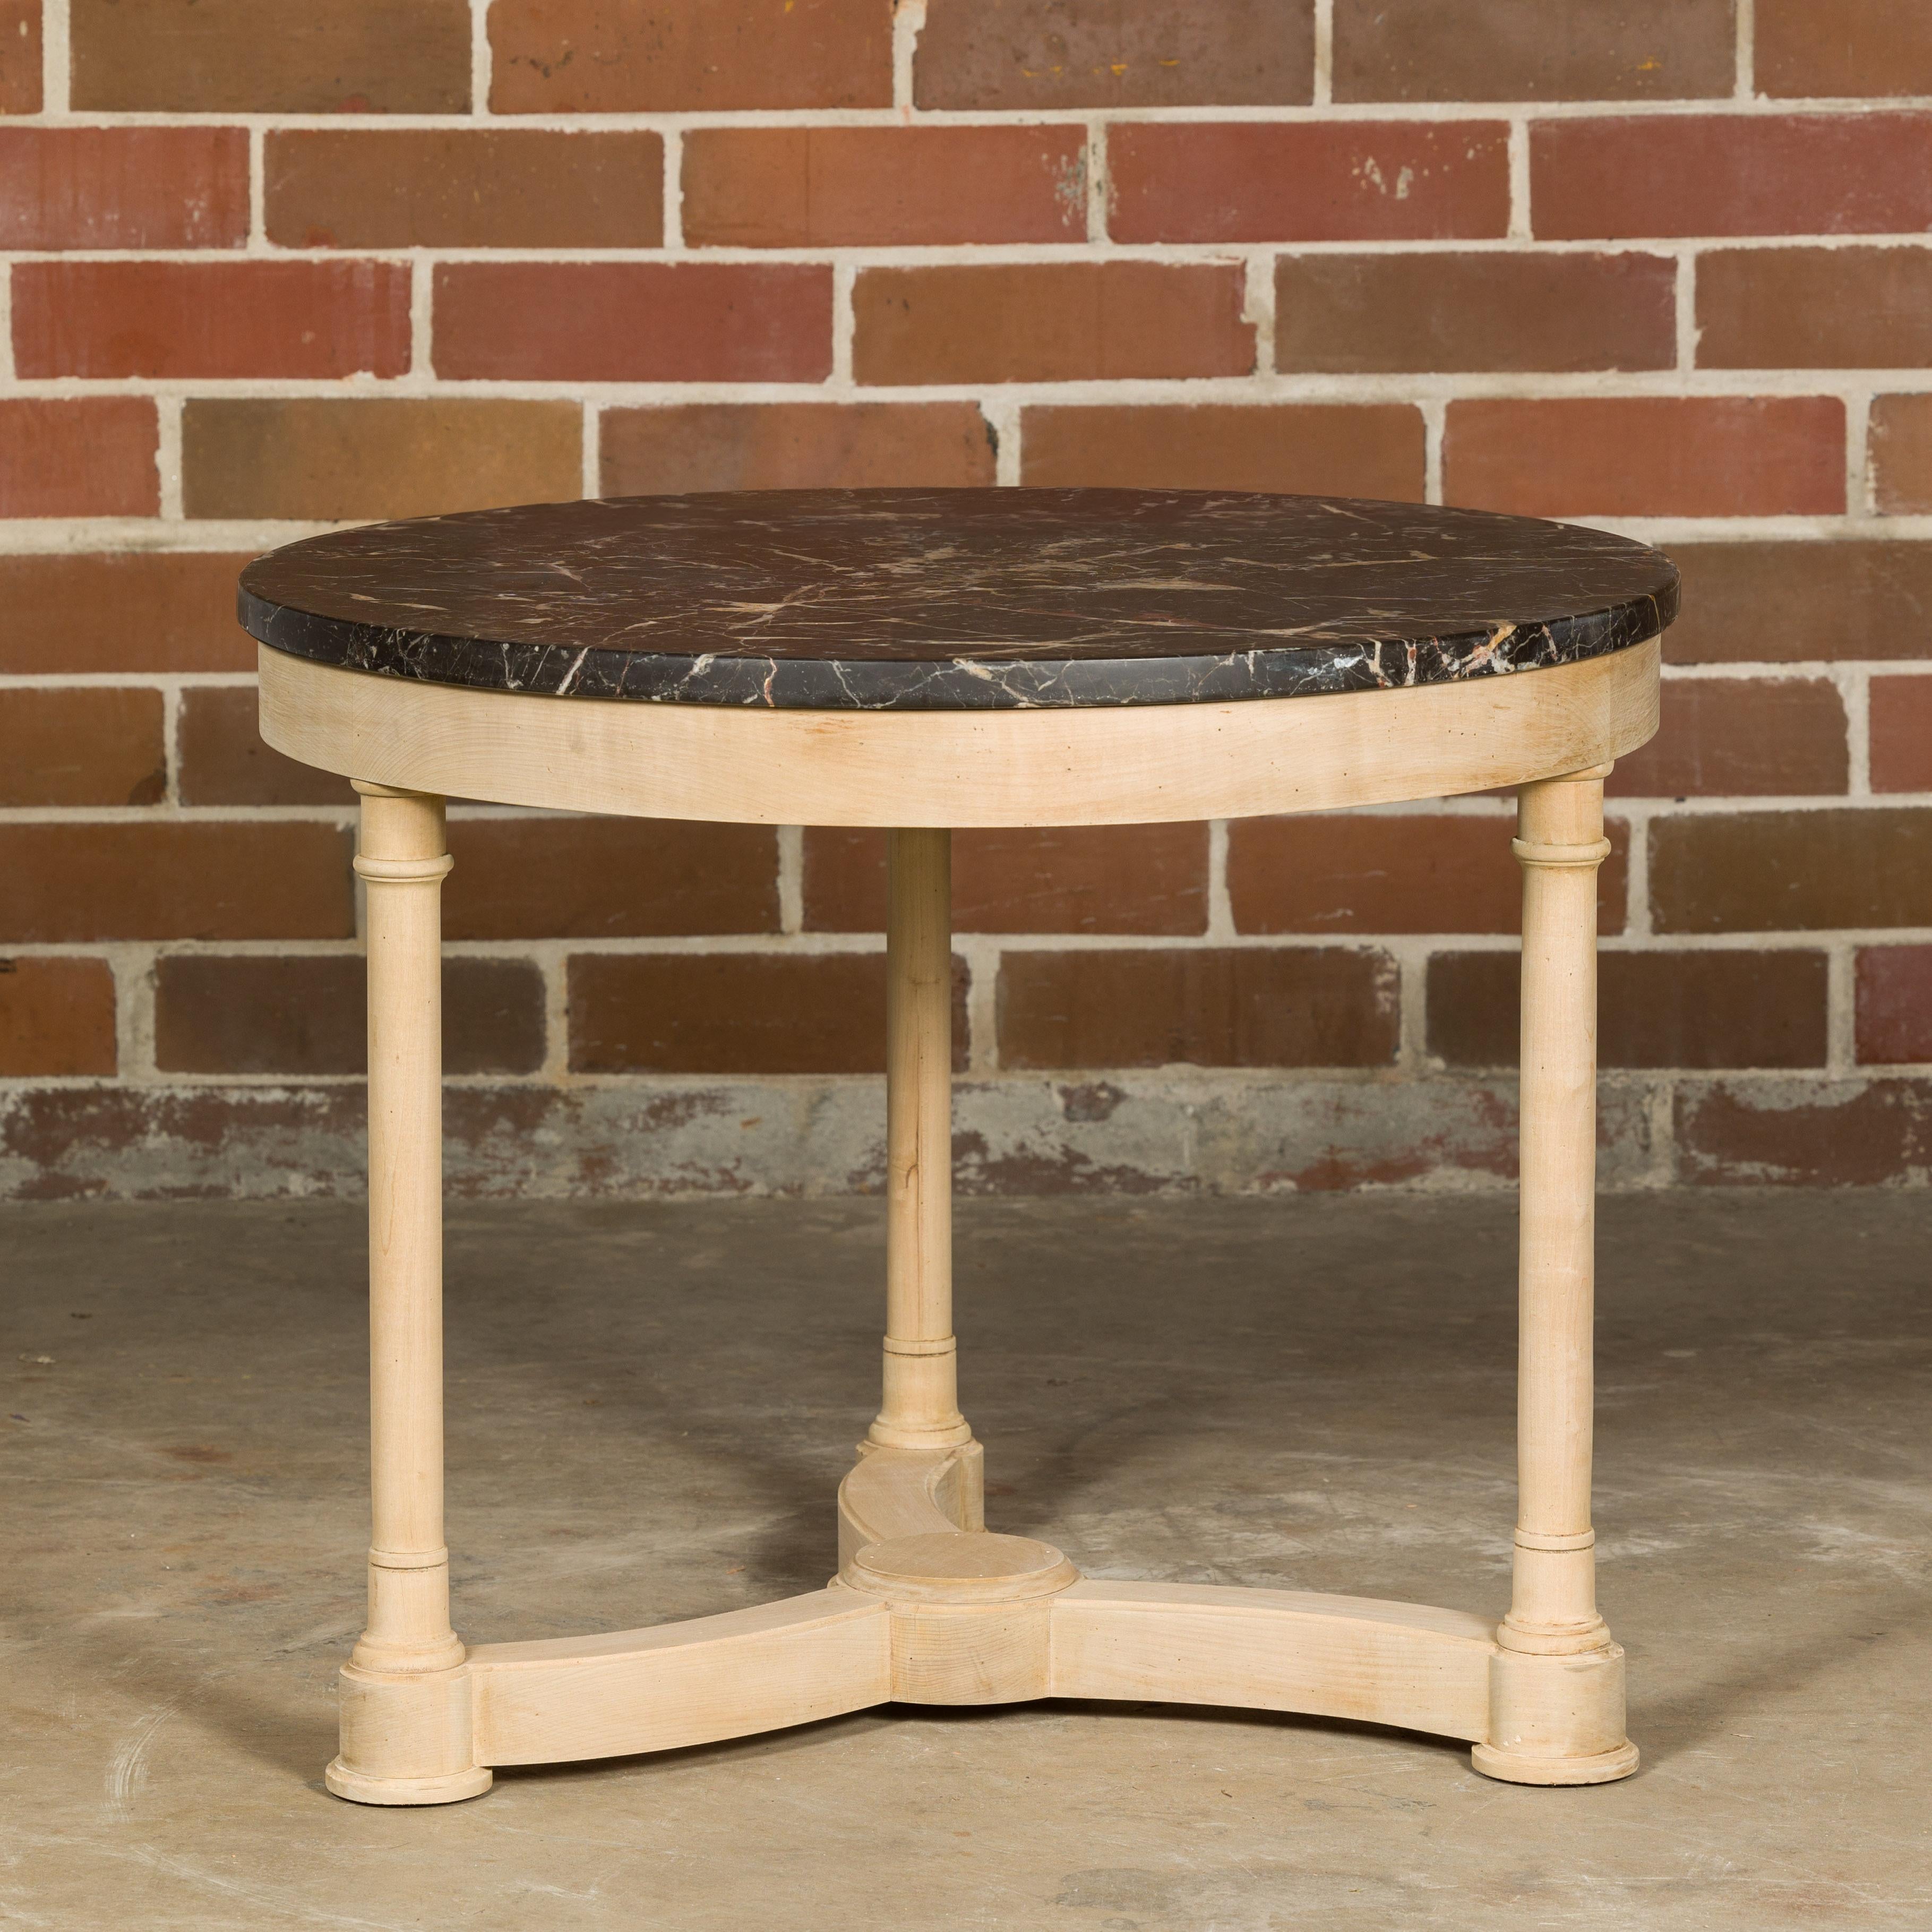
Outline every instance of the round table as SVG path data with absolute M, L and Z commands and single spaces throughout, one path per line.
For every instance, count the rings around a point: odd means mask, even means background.
M 242 574 L 241 620 L 260 644 L 262 735 L 288 755 L 353 779 L 362 802 L 357 871 L 368 884 L 373 1523 L 368 1627 L 342 1673 L 341 1743 L 328 1787 L 365 1803 L 434 1804 L 486 1791 L 493 1767 L 659 1750 L 806 1722 L 893 1700 L 975 1705 L 1054 1696 L 1228 1705 L 1372 1720 L 1469 1740 L 1478 1770 L 1519 1784 L 1594 1784 L 1628 1774 L 1622 1654 L 1596 1611 L 1590 1522 L 1596 871 L 1604 857 L 1603 777 L 1656 728 L 1660 634 L 1676 611 L 1676 572 L 1658 552 L 1601 532 L 1520 518 L 1381 502 L 1214 493 L 974 489 L 751 493 L 542 505 L 374 526 L 296 542 Z M 1523 889 L 1519 1484 L 1512 1601 L 1504 1617 L 1316 1593 L 1088 1580 L 1054 1546 L 983 1528 L 981 1448 L 958 1408 L 950 1283 L 950 829 L 1140 823 L 1322 809 L 1516 787 Z M 609 814 L 888 829 L 887 1252 L 883 1405 L 838 1494 L 839 1570 L 825 1589 L 747 1611 L 575 1639 L 466 1646 L 451 1628 L 442 1504 L 439 910 L 448 796 Z

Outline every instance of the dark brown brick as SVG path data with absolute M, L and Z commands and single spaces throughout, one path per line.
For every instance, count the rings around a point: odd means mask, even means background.
M 434 272 L 434 362 L 441 377 L 562 381 L 822 381 L 831 369 L 832 274 L 830 267 L 813 263 L 446 263 Z
M 1760 92 L 1773 97 L 1900 96 L 1932 94 L 1932 14 L 1918 0 L 1756 0 L 1754 38 L 1755 85 Z
M 1606 788 L 1613 796 L 1816 795 L 1844 793 L 1849 781 L 1849 754 L 1844 706 L 1835 686 L 1820 679 L 1739 679 L 1667 680 L 1662 688 L 1662 728 L 1648 744 L 1618 760 Z
M 113 1076 L 117 1068 L 115 986 L 111 970 L 105 960 L 57 956 L 0 958 L 0 1078 L 16 1078 L 41 1076 Z
M 0 940 L 24 944 L 84 943 L 112 939 L 318 939 L 351 937 L 354 929 L 347 833 L 319 823 L 18 823 L 0 826 L 0 872 L 8 884 L 0 899 Z
M 1477 238 L 1504 236 L 1510 221 L 1507 130 L 1500 122 L 1340 122 L 1267 124 L 1157 123 L 1117 124 L 1108 134 L 1109 235 L 1122 242 L 1286 242 Z
M 712 112 L 771 109 L 886 107 L 892 102 L 892 0 L 735 0 L 730 7 L 704 0 L 494 0 L 488 16 L 493 60 L 491 107 L 496 112 Z
M 0 806 L 145 806 L 162 797 L 166 782 L 162 699 L 158 691 L 82 687 L 0 689 Z
M 78 554 L 0 556 L 0 606 L 8 615 L 0 630 L 0 674 L 99 674 L 122 672 L 250 670 L 256 662 L 256 646 L 236 622 L 236 579 L 248 559 L 244 554 L 152 552 L 112 554 Z
M 568 963 L 570 1064 L 573 1072 L 735 1074 L 874 1073 L 884 1070 L 886 964 L 883 953 L 785 954 L 578 955 Z M 968 1056 L 965 966 L 953 961 L 952 1070 L 963 1072 Z
M 1856 971 L 1856 1032 L 1857 1059 L 1862 1064 L 1932 1063 L 1932 944 L 1861 948 L 1857 954 Z
M 1010 1068 L 1147 1066 L 1175 1064 L 1247 1066 L 1372 1066 L 1391 1064 L 1396 1046 L 1397 971 L 1385 954 L 1338 948 L 1180 948 L 1156 950 L 1007 951 L 1002 956 L 998 993 L 1000 1063 Z
M 1724 97 L 1732 93 L 1735 74 L 1733 0 L 1336 0 L 1334 29 L 1334 97 L 1339 101 L 1568 100 Z
M 1242 270 L 1234 263 L 1134 262 L 1050 262 L 862 270 L 856 282 L 854 366 L 860 382 L 881 385 L 1226 376 L 1246 374 L 1254 367 L 1254 328 L 1242 318 Z
M 178 787 L 182 802 L 188 806 L 294 806 L 314 804 L 352 806 L 356 800 L 347 779 L 290 759 L 262 742 L 257 724 L 257 690 L 250 686 L 192 688 L 183 692 L 177 730 L 179 760 Z
M 1281 259 L 1276 267 L 1276 364 L 1285 371 L 1325 372 L 1637 370 L 1668 368 L 1676 362 L 1676 264 L 1667 258 L 1640 254 L 1459 254 L 1435 253 L 1388 255 L 1327 254 Z
M 1683 579 L 1683 614 L 1666 634 L 1666 657 L 1678 663 L 1738 663 L 1918 658 L 1932 654 L 1932 543 L 1862 540 L 1844 542 L 1768 540 L 1670 545 Z
M 1178 7 L 1156 0 L 929 0 L 914 63 L 914 100 L 921 108 L 987 110 L 1204 105 L 1297 105 L 1311 100 L 1313 78 L 1313 0 L 1218 0 L 1212 7 Z
M 1205 931 L 1209 837 L 1205 824 L 964 830 L 954 836 L 952 874 L 953 929 L 967 932 L 1198 934 Z M 850 932 L 884 931 L 886 909 L 885 838 L 882 832 L 847 828 L 812 828 L 804 835 L 804 912 L 806 929 Z
M 308 0 L 292 10 L 282 0 L 71 0 L 72 105 L 77 110 L 286 113 L 465 112 L 470 108 L 470 16 L 466 0 L 412 0 L 406 6 L 375 0 Z
M 608 410 L 600 424 L 601 488 L 609 496 L 743 489 L 986 486 L 995 482 L 994 438 L 977 406 L 968 401 L 928 404 L 703 404 Z
M 1750 952 L 1726 951 L 1604 952 L 1598 959 L 1598 1060 L 1604 1067 L 1640 1069 L 1796 1068 L 1826 1064 L 1828 960 L 1822 952 L 1794 950 Z M 1454 1068 L 1511 1067 L 1518 1064 L 1521 957 L 1516 951 L 1435 955 L 1428 964 L 1428 1050 Z
M 1007 126 L 965 127 L 693 129 L 683 140 L 682 226 L 688 244 L 746 248 L 1084 242 L 1087 236 L 1084 132 L 1080 127 Z
M 1887 807 L 1664 817 L 1652 821 L 1650 844 L 1650 887 L 1654 929 L 1664 932 L 1814 931 L 1841 928 L 1932 926 L 1932 810 Z
M 154 403 L 144 397 L 105 396 L 74 399 L 0 398 L 0 517 L 152 516 L 159 508 L 159 480 L 155 463 L 159 430 Z
M 1932 364 L 1932 249 L 1849 247 L 1708 250 L 1699 256 L 1696 271 L 1697 361 L 1702 367 L 1736 368 L 1905 368 Z
M 238 248 L 246 239 L 248 221 L 248 136 L 242 129 L 188 127 L 0 128 L 0 247 L 21 250 Z
M 1932 792 L 1932 676 L 1893 676 L 1872 678 L 1869 687 L 1869 747 L 1871 788 L 1878 792 Z
M 445 934 L 453 940 L 495 940 L 531 938 L 607 938 L 774 932 L 778 925 L 776 834 L 768 827 L 698 822 L 550 816 L 452 820 L 448 842 L 456 864 L 444 891 Z
M 1676 1087 L 1674 1132 L 1680 1180 L 1694 1184 L 1760 1186 L 1767 1184 L 1846 1186 L 1925 1184 L 1932 1179 L 1932 1080 L 1900 1079 L 1838 1082 L 1754 1079 L 1747 1083 L 1682 1082 Z
M 1424 428 L 1420 411 L 1406 404 L 1049 406 L 1027 408 L 1022 416 L 1022 478 L 1028 484 L 1248 490 L 1421 501 L 1425 484 Z
M 160 1070 L 211 1074 L 358 1075 L 367 1072 L 366 961 L 358 955 L 239 956 L 174 955 L 160 958 L 155 968 L 155 1057 Z M 541 974 L 530 961 L 449 956 L 442 962 L 442 1068 L 447 1074 L 530 1073 L 542 1067 L 544 1048 L 544 994 Z
M 1514 818 L 1500 813 L 1479 815 L 1331 814 L 1238 820 L 1229 826 L 1228 886 L 1236 929 L 1246 933 L 1513 933 L 1520 930 L 1521 873 L 1511 851 Z M 1628 826 L 1612 820 L 1606 828 L 1613 850 L 1598 872 L 1599 931 L 1612 934 L 1623 929 L 1628 866 Z
M 18 374 L 36 377 L 340 377 L 361 373 L 392 377 L 408 370 L 410 355 L 410 269 L 399 263 L 326 260 L 266 262 L 66 262 L 20 263 L 13 272 L 14 353 Z
M 43 56 L 40 0 L 0 0 L 0 115 L 38 114 L 42 109 Z
M 1932 114 L 1888 112 L 1856 116 L 1700 115 L 1545 120 L 1531 124 L 1532 224 L 1539 238 L 1584 239 L 1676 236 L 1921 232 L 1932 224 Z
M 655 131 L 556 132 L 526 129 L 272 130 L 266 139 L 264 186 L 268 238 L 291 248 L 392 248 L 412 246 L 542 248 L 656 248 L 663 242 L 663 140 Z
M 1874 399 L 1870 419 L 1869 448 L 1874 506 L 1882 514 L 1912 514 L 1932 512 L 1932 394 L 1882 395 Z
M 578 497 L 581 493 L 581 411 L 574 403 L 489 398 L 329 397 L 306 398 L 191 399 L 183 410 L 183 502 L 190 517 L 325 520 L 404 517 Z
M 1454 504 L 1538 515 L 1730 516 L 1840 514 L 1845 508 L 1844 408 L 1837 397 L 1698 397 L 1472 400 L 1449 404 L 1444 442 L 1444 500 Z

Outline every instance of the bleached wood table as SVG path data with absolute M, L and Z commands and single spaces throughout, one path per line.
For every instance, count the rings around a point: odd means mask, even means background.
M 364 1803 L 437 1804 L 485 1792 L 495 1767 L 664 1750 L 816 1720 L 890 1700 L 978 1705 L 1058 1696 L 1237 1706 L 1366 1720 L 1470 1740 L 1478 1770 L 1519 1784 L 1583 1784 L 1628 1775 L 1622 1654 L 1596 1611 L 1590 1519 L 1596 892 L 1608 764 L 1656 728 L 1660 633 L 1676 612 L 1676 573 L 1658 552 L 1598 532 L 1449 510 L 1289 497 L 1100 490 L 782 493 L 573 502 L 376 526 L 292 544 L 244 572 L 240 614 L 261 650 L 261 730 L 271 746 L 356 782 L 369 950 L 373 1520 L 368 1628 L 342 1673 L 341 1744 L 328 1788 Z M 1523 882 L 1519 1511 L 1511 1604 L 1500 1622 L 1460 1611 L 1304 1592 L 1088 1581 L 1058 1548 L 983 1528 L 980 1448 L 958 1407 L 950 1282 L 950 828 L 1132 823 L 1319 810 L 1517 786 Z M 888 828 L 887 1255 L 883 1405 L 838 1496 L 838 1572 L 824 1589 L 748 1611 L 574 1639 L 466 1646 L 451 1628 L 442 1510 L 439 910 L 446 796 L 610 814 Z

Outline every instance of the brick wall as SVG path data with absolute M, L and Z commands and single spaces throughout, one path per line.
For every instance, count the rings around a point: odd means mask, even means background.
M 804 484 L 1124 483 L 1352 492 L 1584 518 L 1665 544 L 1683 565 L 1688 615 L 1670 638 L 1663 736 L 1618 770 L 1602 898 L 1606 1180 L 1925 1180 L 1932 1144 L 1932 12 L 1919 0 L 0 0 L 0 1186 L 22 1195 L 324 1190 L 355 1185 L 362 982 L 346 789 L 262 748 L 230 586 L 247 555 L 334 522 L 578 494 Z M 1510 1171 L 1516 895 L 1506 801 L 1482 798 L 1288 821 L 961 836 L 956 859 L 962 1172 L 972 1186 L 1496 1184 Z M 468 806 L 453 813 L 448 980 L 452 1177 L 472 1191 L 866 1186 L 879 1172 L 882 874 L 875 835 L 580 820 Z

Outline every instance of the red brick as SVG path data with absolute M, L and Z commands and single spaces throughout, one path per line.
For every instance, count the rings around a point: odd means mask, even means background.
M 444 891 L 444 931 L 453 940 L 540 938 L 607 938 L 775 932 L 778 926 L 776 835 L 769 827 L 698 822 L 548 815 L 512 818 L 454 818 L 448 826 L 448 847 L 456 863 Z
M 179 796 L 184 806 L 292 806 L 318 804 L 352 806 L 356 800 L 346 778 L 299 763 L 268 747 L 260 738 L 257 722 L 258 692 L 252 683 L 248 686 L 192 688 L 182 692 L 178 728 Z
M 154 404 L 145 398 L 112 396 L 76 399 L 0 398 L 0 517 L 153 516 L 159 509 L 159 481 L 156 461 L 159 429 Z M 28 265 L 15 268 L 16 283 Z
M 1109 233 L 1118 242 L 1254 242 L 1492 237 L 1506 234 L 1510 218 L 1507 130 L 1501 123 L 1350 122 L 1246 124 L 1160 123 L 1118 124 L 1108 134 Z
M 184 410 L 182 431 L 184 505 L 189 517 L 320 520 L 405 517 L 578 497 L 581 493 L 582 410 L 574 402 L 445 397 L 336 397 L 189 400 Z
M 41 112 L 43 68 L 41 11 L 40 0 L 0 0 L 0 115 L 32 114 Z
M 1895 96 L 1932 94 L 1932 13 L 1918 0 L 1756 0 L 1754 38 L 1755 86 L 1760 92 L 1774 97 Z
M 488 14 L 493 64 L 490 105 L 495 112 L 679 112 L 888 106 L 892 100 L 892 0 L 736 0 L 728 7 L 712 0 L 494 0 Z
M 161 694 L 152 689 L 31 688 L 0 690 L 0 806 L 143 806 L 162 797 L 166 779 Z
M 1882 514 L 1908 514 L 1932 512 L 1932 394 L 1910 394 L 1875 397 L 1870 416 L 1869 451 L 1874 506 Z
M 988 127 L 722 128 L 691 130 L 683 141 L 682 227 L 687 244 L 742 248 L 1072 242 L 1086 240 L 1084 132 L 1080 127 L 991 126 Z
M 1211 7 L 1176 7 L 1162 0 L 1117 0 L 1101 6 L 1073 0 L 928 0 L 914 60 L 914 100 L 920 108 L 992 110 L 1190 105 L 1298 105 L 1312 98 L 1313 0 L 1217 0 Z
M 1899 1079 L 1822 1082 L 1792 1079 L 1744 1084 L 1679 1082 L 1675 1095 L 1673 1132 L 1680 1180 L 1692 1184 L 1846 1186 L 1923 1185 L 1932 1179 L 1932 1080 Z
M 1022 413 L 1022 477 L 1025 484 L 1238 490 L 1348 496 L 1420 502 L 1425 488 L 1424 428 L 1420 412 L 1407 404 L 1052 406 L 1028 408 Z
M 527 129 L 271 130 L 266 139 L 264 184 L 266 231 L 270 241 L 295 248 L 511 247 L 523 248 L 656 248 L 663 242 L 663 140 L 655 131 L 556 132 Z
M 1180 948 L 1156 950 L 1007 951 L 1002 956 L 997 999 L 1000 1062 L 1006 1068 L 1150 1066 L 1176 1064 L 1246 1066 L 1379 1066 L 1393 1063 L 1396 1046 L 1397 976 L 1394 962 L 1379 952 L 1336 948 Z
M 162 1071 L 210 1074 L 359 1075 L 367 1072 L 366 961 L 358 955 L 224 956 L 202 955 L 164 956 L 155 966 L 155 1064 Z M 544 1043 L 544 996 L 542 975 L 530 961 L 446 956 L 442 963 L 442 1066 L 446 1074 L 530 1073 L 542 1066 Z
M 0 630 L 0 674 L 98 675 L 124 672 L 251 670 L 256 647 L 236 621 L 236 580 L 248 556 L 225 553 L 137 553 L 0 556 L 0 606 L 8 615 Z
M 572 381 L 821 381 L 831 372 L 832 271 L 817 264 L 626 263 L 622 264 L 468 263 L 439 266 L 434 278 L 434 368 L 440 377 Z
M 1861 1064 L 1932 1063 L 1932 944 L 1860 948 L 1856 958 L 1856 1055 Z
M 1872 790 L 1880 792 L 1932 792 L 1932 676 L 1873 678 L 1869 686 L 1870 772 Z
M 410 365 L 410 272 L 405 264 L 358 262 L 86 262 L 21 263 L 14 268 L 14 337 L 17 373 L 34 377 L 338 377 L 358 373 L 398 376 Z
M 1209 838 L 1204 823 L 1123 826 L 962 830 L 953 838 L 952 923 L 958 932 L 1199 934 L 1205 931 Z M 885 840 L 883 832 L 845 828 L 812 828 L 804 834 L 804 915 L 806 929 L 848 932 L 882 932 L 886 910 Z
M 116 990 L 111 969 L 104 960 L 57 956 L 0 958 L 0 1078 L 16 1078 L 38 1076 L 112 1076 L 117 1069 Z
M 1648 744 L 1618 760 L 1606 788 L 1613 796 L 1818 795 L 1844 793 L 1850 779 L 1845 709 L 1835 686 L 1821 679 L 1668 679 L 1662 688 L 1662 728 Z
M 1700 256 L 1696 268 L 1697 362 L 1708 368 L 1778 368 L 1924 366 L 1932 362 L 1932 250 L 1852 247 L 1709 250 Z
M 1676 363 L 1676 263 L 1649 255 L 1428 254 L 1387 255 L 1326 254 L 1281 259 L 1276 266 L 1276 366 L 1285 371 L 1334 372 L 1636 370 L 1667 368 Z
M 1724 951 L 1602 952 L 1598 961 L 1598 1060 L 1604 1067 L 1641 1069 L 1822 1066 L 1826 1055 L 1828 962 L 1823 952 L 1795 950 L 1754 952 Z M 1428 1050 L 1452 1067 L 1513 1067 L 1518 1063 L 1521 955 L 1514 951 L 1435 955 L 1428 964 Z
M 1683 614 L 1666 634 L 1666 658 L 1680 663 L 1802 662 L 1806 660 L 1908 658 L 1932 655 L 1932 543 L 1878 541 L 1765 540 L 1730 543 L 1672 544 L 1670 550 L 1683 579 Z
M 1500 814 L 1478 815 L 1334 814 L 1238 820 L 1229 826 L 1227 884 L 1236 930 L 1246 933 L 1514 933 L 1520 930 L 1521 874 L 1511 852 L 1514 818 Z M 1599 931 L 1612 934 L 1623 929 L 1628 867 L 1628 827 L 1613 820 L 1607 828 L 1613 851 L 1598 872 Z
M 1840 514 L 1845 508 L 1844 408 L 1837 398 L 1667 397 L 1452 401 L 1448 409 L 1444 457 L 1445 502 L 1545 516 L 1725 516 Z
M 72 104 L 76 110 L 288 113 L 466 112 L 470 109 L 470 19 L 467 0 L 307 0 L 293 9 L 284 0 L 71 0 Z
M 1654 928 L 1661 932 L 1817 931 L 1840 928 L 1932 926 L 1932 810 L 1884 807 L 1667 816 L 1652 820 L 1650 841 L 1650 889 Z
M 1230 376 L 1246 374 L 1255 366 L 1254 328 L 1242 319 L 1243 272 L 1235 263 L 1173 264 L 1140 261 L 944 266 L 862 270 L 856 282 L 854 366 L 860 382 L 882 385 Z
M 320 823 L 173 822 L 17 823 L 0 826 L 0 872 L 8 884 L 0 899 L 0 940 L 22 944 L 81 943 L 115 939 L 332 938 L 351 937 L 354 930 L 347 834 Z
M 1733 89 L 1735 68 L 1733 0 L 1336 0 L 1334 28 L 1334 98 L 1339 101 L 1575 100 L 1728 97 Z
M 707 404 L 608 410 L 600 424 L 601 489 L 607 496 L 743 489 L 986 486 L 995 482 L 994 434 L 976 405 L 967 401 L 930 404 Z
M 568 962 L 570 1063 L 572 1072 L 734 1074 L 872 1073 L 884 1071 L 886 993 L 885 956 L 878 952 L 578 956 Z M 953 960 L 952 1070 L 964 1071 L 967 1058 L 966 968 Z
M 1856 116 L 1696 116 L 1544 121 L 1531 125 L 1532 217 L 1534 233 L 1546 238 L 1915 232 L 1932 226 L 1932 114 L 1887 112 Z
M 241 129 L 188 127 L 0 128 L 0 247 L 22 250 L 212 248 L 239 246 L 246 240 L 248 219 L 248 135 Z

